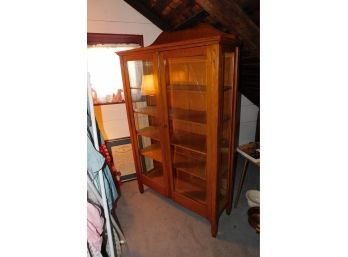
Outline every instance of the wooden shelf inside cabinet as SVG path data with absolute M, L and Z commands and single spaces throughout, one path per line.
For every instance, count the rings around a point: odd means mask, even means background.
M 175 191 L 187 197 L 203 204 L 206 204 L 206 181 L 202 180 L 198 178 L 190 177 L 189 175 L 182 173 L 178 170 L 176 175 L 175 182 Z
M 163 172 L 162 168 L 156 167 L 158 168 L 154 168 L 143 175 L 149 178 L 153 181 L 154 181 L 158 184 L 164 185 L 165 180 L 164 179 Z
M 160 140 L 160 131 L 158 127 L 149 126 L 141 129 L 137 131 L 137 134 L 143 136 L 158 140 Z
M 148 107 L 135 108 L 134 111 L 135 113 L 139 113 L 144 114 L 151 116 L 157 116 L 157 107 L 155 106 L 146 106 Z
M 222 120 L 224 122 L 230 121 L 230 117 L 224 114 Z
M 223 87 L 224 92 L 225 91 L 227 91 L 232 89 L 232 86 L 226 85 Z
M 180 154 L 176 154 L 174 158 L 175 158 L 173 165 L 173 167 L 187 173 L 191 175 L 199 178 L 203 180 L 206 180 L 206 161 L 204 160 L 200 160 L 189 158 L 187 156 Z
M 206 124 L 206 112 L 202 111 L 188 110 L 177 108 L 171 108 L 169 112 L 169 118 L 172 119 L 184 120 L 185 121 L 197 123 Z
M 161 148 L 159 144 L 153 144 L 145 148 L 140 150 L 140 153 L 145 156 L 157 161 L 162 162 L 162 153 Z
M 227 148 L 228 147 L 228 143 L 229 143 L 228 139 L 222 138 L 220 142 L 221 142 L 221 147 L 223 148 Z
M 221 139 L 220 141 L 220 145 L 219 150 L 220 148 L 220 153 L 224 155 L 221 157 L 226 158 L 226 156 L 225 155 L 229 153 L 229 141 L 226 139 Z M 228 162 L 225 160 L 223 160 L 223 162 Z
M 171 144 L 175 146 L 181 147 L 188 150 L 204 155 L 206 155 L 206 136 L 188 132 L 180 131 L 176 130 L 172 135 L 171 140 Z
M 206 85 L 202 85 L 188 84 L 172 84 L 168 86 L 167 85 L 167 90 L 177 90 L 194 91 L 198 91 L 204 93 L 206 92 Z

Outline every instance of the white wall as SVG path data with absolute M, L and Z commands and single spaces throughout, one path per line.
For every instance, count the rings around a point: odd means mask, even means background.
M 130 6 L 122 0 L 88 0 L 88 11 L 87 15 L 88 19 L 87 24 L 87 32 L 92 33 L 129 34 L 143 35 L 144 41 L 144 46 L 150 45 L 158 36 L 161 32 L 161 30 Z M 95 107 L 95 112 L 98 123 L 105 139 L 114 139 L 129 136 L 129 131 L 126 113 L 125 104 L 115 104 L 113 105 L 103 105 Z
M 254 141 L 257 124 L 257 117 L 259 108 L 250 101 L 245 97 L 242 94 L 241 103 L 240 123 L 239 140 L 239 144 L 243 144 L 248 143 L 252 141 Z
M 95 113 L 96 118 L 101 132 L 106 140 L 111 139 L 115 139 L 125 137 L 129 137 L 130 135 L 128 125 L 126 109 L 124 102 L 123 104 L 100 105 L 94 107 Z
M 88 16 L 87 31 L 91 33 L 135 34 L 141 34 L 144 38 L 144 46 L 150 45 L 158 36 L 162 31 L 130 6 L 122 0 L 88 0 Z M 129 136 L 128 126 L 124 104 L 117 104 L 115 105 L 103 105 L 96 108 L 96 117 L 103 133 L 105 139 L 113 139 L 125 136 Z M 254 140 L 257 118 L 258 107 L 254 105 L 246 98 L 242 95 L 241 104 L 240 127 L 239 144 L 247 143 Z
M 91 33 L 102 33 L 125 34 L 141 34 L 144 38 L 144 46 L 151 44 L 158 36 L 161 32 L 161 30 L 129 5 L 122 0 L 88 0 L 88 10 L 87 15 L 88 19 L 87 24 L 87 31 Z

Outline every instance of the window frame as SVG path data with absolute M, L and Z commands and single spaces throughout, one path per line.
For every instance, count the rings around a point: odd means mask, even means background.
M 131 44 L 133 43 L 138 44 L 142 47 L 144 46 L 143 43 L 143 35 L 123 34 L 115 34 L 95 33 L 87 33 L 87 45 L 106 44 L 123 44 L 123 43 L 127 44 Z
M 129 34 L 118 34 L 98 33 L 87 33 L 87 45 L 108 44 L 137 44 L 141 46 L 139 47 L 144 47 L 143 40 L 143 35 Z M 96 103 L 98 104 L 94 104 L 94 106 L 104 105 L 119 104 L 125 104 L 123 103 Z

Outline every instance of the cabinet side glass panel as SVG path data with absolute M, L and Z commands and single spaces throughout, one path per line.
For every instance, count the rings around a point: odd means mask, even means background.
M 218 208 L 220 213 L 226 206 L 228 201 L 228 193 L 229 183 L 231 183 L 228 179 L 228 174 L 231 166 L 229 152 L 229 146 L 231 143 L 231 132 L 232 126 L 231 122 L 232 114 L 233 85 L 234 77 L 233 79 L 234 63 L 234 53 L 230 53 L 226 52 L 228 53 L 224 53 L 224 65 L 223 82 L 224 80 L 223 91 L 222 116 L 220 138 L 220 147 L 219 151 L 220 159 L 220 166 L 218 170 L 218 190 L 217 194 L 218 202 Z
M 163 186 L 165 186 L 165 182 L 162 161 L 162 150 L 160 140 L 160 124 L 158 116 L 158 107 L 157 103 L 158 91 L 154 71 L 153 62 L 149 60 L 138 60 L 136 61 L 128 61 L 127 66 L 129 78 L 129 84 L 134 118 L 135 128 L 137 135 L 137 142 L 140 156 L 141 166 L 141 171 L 142 175 Z
M 206 205 L 207 197 L 206 155 L 206 107 L 207 63 L 206 56 L 193 56 L 187 57 L 168 58 L 166 61 L 166 90 L 168 110 L 169 130 L 169 135 L 171 150 L 173 173 L 174 191 L 179 194 Z

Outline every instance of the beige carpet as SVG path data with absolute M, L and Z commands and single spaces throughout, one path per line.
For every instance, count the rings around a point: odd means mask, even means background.
M 246 190 L 252 188 L 259 188 L 259 183 L 258 170 L 254 170 L 251 166 L 250 168 L 240 200 L 238 208 L 232 210 L 231 216 L 227 216 L 225 213 L 220 217 L 219 230 L 218 234 L 216 238 L 212 238 L 210 232 L 210 224 L 206 219 L 186 209 L 146 187 L 144 194 L 140 194 L 138 190 L 136 181 L 126 182 L 121 187 L 122 195 L 117 205 L 116 213 L 127 240 L 127 247 L 124 247 L 123 257 L 241 257 L 257 257 L 260 253 L 259 247 L 260 235 L 255 233 L 253 229 L 249 226 L 246 213 L 248 208 L 244 195 Z

